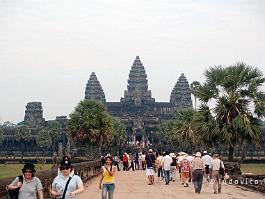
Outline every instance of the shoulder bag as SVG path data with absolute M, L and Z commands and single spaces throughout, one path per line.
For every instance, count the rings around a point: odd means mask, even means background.
M 220 164 L 219 173 L 220 175 L 224 176 L 225 172 L 224 168 L 223 168 L 221 163 L 223 162 L 220 160 Z
M 65 199 L 66 192 L 70 181 L 72 178 L 73 177 L 69 177 L 69 178 L 66 184 L 63 194 L 61 199 Z
M 7 195 L 7 199 L 18 199 L 19 191 L 20 187 L 12 190 L 8 190 Z M 23 176 L 21 175 L 17 177 L 19 178 L 18 182 L 21 182 L 23 185 Z

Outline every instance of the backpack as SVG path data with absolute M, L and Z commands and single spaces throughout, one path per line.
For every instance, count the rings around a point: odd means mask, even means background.
M 123 155 L 123 162 L 128 162 L 128 156 L 127 155 Z
M 18 199 L 19 191 L 20 188 L 17 188 L 13 190 L 8 190 L 7 195 L 7 199 Z M 19 177 L 18 175 L 19 181 L 17 181 L 23 183 L 23 177 L 21 174 Z

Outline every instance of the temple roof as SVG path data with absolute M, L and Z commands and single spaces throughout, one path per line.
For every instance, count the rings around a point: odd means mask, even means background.
M 92 72 L 88 81 L 87 82 L 85 92 L 85 99 L 93 99 L 101 102 L 104 103 L 106 102 L 105 97 L 105 95 L 101 85 L 96 76 L 95 72 Z

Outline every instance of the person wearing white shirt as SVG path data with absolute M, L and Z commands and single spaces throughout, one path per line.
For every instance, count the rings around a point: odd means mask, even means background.
M 202 159 L 205 165 L 205 172 L 207 179 L 208 182 L 209 180 L 209 168 L 211 164 L 212 160 L 211 155 L 210 157 L 207 153 L 207 151 L 204 151 L 204 155 L 203 155 Z
M 220 159 L 220 158 L 219 154 L 214 154 L 212 164 L 211 162 L 210 169 L 210 176 L 213 177 L 214 182 L 213 186 L 214 190 L 214 194 L 221 193 L 221 175 L 219 174 L 219 170 L 220 168 L 224 168 L 224 164 L 223 163 Z
M 162 163 L 164 171 L 165 182 L 167 182 L 164 184 L 168 185 L 170 180 L 170 171 L 172 160 L 173 159 L 169 156 L 169 152 L 164 153 L 167 154 L 163 157 L 162 162 Z

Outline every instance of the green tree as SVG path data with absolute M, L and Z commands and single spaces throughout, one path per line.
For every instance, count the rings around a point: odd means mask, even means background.
M 204 85 L 198 88 L 196 94 L 203 104 L 202 112 L 209 118 L 209 114 L 212 114 L 214 119 L 216 122 L 209 121 L 208 133 L 213 134 L 208 137 L 215 137 L 221 143 L 229 145 L 229 161 L 233 160 L 234 151 L 236 144 L 244 142 L 248 140 L 249 143 L 254 144 L 260 140 L 261 121 L 257 118 L 264 117 L 265 111 L 265 94 L 259 89 L 265 80 L 262 73 L 259 69 L 249 66 L 243 63 L 237 63 L 228 67 L 217 66 L 211 68 L 205 72 L 206 81 Z M 203 113 L 199 119 L 204 122 L 198 125 L 203 126 L 207 122 L 207 118 L 203 118 Z M 211 101 L 215 102 L 213 109 L 209 109 L 209 102 Z M 201 131 L 201 133 L 206 133 Z
M 164 144 L 169 145 L 174 148 L 178 148 L 182 150 L 192 149 L 193 150 L 200 148 L 203 144 L 202 136 L 197 133 L 197 131 L 195 121 L 196 113 L 194 109 L 192 108 L 183 108 L 177 110 L 175 119 L 163 122 L 162 123 L 160 127 L 161 131 L 161 135 L 159 136 L 163 139 Z
M 71 138 L 76 142 L 80 144 L 84 144 L 92 146 L 100 146 L 110 141 L 112 136 L 113 129 L 110 116 L 107 112 L 103 104 L 99 102 L 92 100 L 85 100 L 80 101 L 73 113 L 70 114 L 70 118 L 68 126 L 69 133 Z
M 24 152 L 26 145 L 27 147 L 27 143 L 31 140 L 32 136 L 31 130 L 25 125 L 22 125 L 18 127 L 17 130 L 16 136 L 16 140 L 20 142 L 22 146 L 21 152 L 22 156 L 22 160 L 24 156 Z
M 50 148 L 52 145 L 53 144 L 51 135 L 50 131 L 46 128 L 45 128 L 41 130 L 40 130 L 37 135 L 37 140 L 36 138 L 37 145 L 44 149 L 45 148 Z
M 197 89 L 202 85 L 197 81 L 193 81 L 190 85 L 191 89 L 191 93 L 193 94 L 195 102 L 195 112 L 197 109 L 197 97 L 196 93 Z
M 112 126 L 113 130 L 112 139 L 112 145 L 115 146 L 121 147 L 126 141 L 126 135 L 125 126 L 121 123 L 120 119 L 116 118 L 112 118 Z
M 1 126 L 0 127 L 0 144 L 2 144 L 4 140 L 4 132 Z
M 202 145 L 202 141 L 201 137 L 197 132 L 195 122 L 194 123 L 195 117 L 195 110 L 192 108 L 185 108 L 177 110 L 176 115 L 176 121 L 177 125 L 175 129 L 173 131 L 178 141 L 179 146 L 180 146 L 185 149 L 190 148 L 196 146 L 196 148 L 198 148 Z

